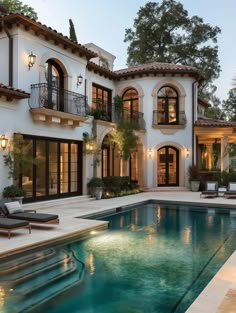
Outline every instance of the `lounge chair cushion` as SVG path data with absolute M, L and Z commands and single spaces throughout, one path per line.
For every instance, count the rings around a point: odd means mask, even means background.
M 236 192 L 236 183 L 229 183 L 229 187 L 228 190 L 234 192 Z
M 30 223 L 27 221 L 20 221 L 17 219 L 0 218 L 0 228 L 6 229 L 10 229 L 14 228 L 27 226 Z
M 216 183 L 208 183 L 207 186 L 207 191 L 216 191 Z
M 21 204 L 17 201 L 15 201 L 11 202 L 5 203 L 5 209 L 7 209 L 8 213 L 11 214 L 20 212 L 24 212 L 24 211 Z
M 53 214 L 41 213 L 33 213 L 21 212 L 17 212 L 19 213 L 15 213 L 7 215 L 8 218 L 14 218 L 20 220 L 26 220 L 30 222 L 46 223 L 54 220 L 58 219 L 58 215 Z

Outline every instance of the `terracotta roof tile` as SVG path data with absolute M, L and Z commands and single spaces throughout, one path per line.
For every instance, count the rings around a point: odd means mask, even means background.
M 17 99 L 29 98 L 30 97 L 30 93 L 28 93 L 20 89 L 15 88 L 10 86 L 5 85 L 1 83 L 0 84 L 0 96 L 5 96 Z
M 116 74 L 120 75 L 136 73 L 141 73 L 145 71 L 153 72 L 157 73 L 158 72 L 162 73 L 164 72 L 168 72 L 189 73 L 193 73 L 200 74 L 200 72 L 195 68 L 191 66 L 187 66 L 178 64 L 174 64 L 162 63 L 155 62 L 153 63 L 152 63 L 137 65 L 115 71 Z
M 197 118 L 199 119 L 195 122 L 195 126 L 206 127 L 236 127 L 236 122 L 230 121 L 219 120 L 207 118 Z
M 14 24 L 21 24 L 27 29 L 32 30 L 39 34 L 42 34 L 48 37 L 52 40 L 60 41 L 64 46 L 65 50 L 68 46 L 72 49 L 77 49 L 81 56 L 85 55 L 88 59 L 91 58 L 95 57 L 98 55 L 96 53 L 90 50 L 84 46 L 69 39 L 68 36 L 64 36 L 63 34 L 58 32 L 50 27 L 46 26 L 46 25 L 31 18 L 30 17 L 23 14 L 15 13 L 10 13 L 4 15 L 0 17 L 0 20 L 4 20 L 5 25 L 10 27 Z

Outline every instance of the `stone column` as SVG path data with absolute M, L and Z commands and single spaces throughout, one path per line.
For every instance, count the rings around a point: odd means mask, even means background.
M 228 136 L 223 136 L 225 137 L 221 138 L 221 171 L 225 171 L 229 172 L 229 149 Z

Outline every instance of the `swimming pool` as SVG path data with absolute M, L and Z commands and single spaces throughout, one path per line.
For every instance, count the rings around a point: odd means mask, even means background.
M 146 313 L 183 313 L 234 251 L 236 247 L 236 218 L 224 213 L 209 214 L 202 208 L 149 203 L 145 205 L 138 206 L 103 218 L 110 221 L 109 230 L 100 234 L 92 234 L 90 238 L 80 241 L 68 243 L 59 247 L 51 247 L 44 250 L 21 256 L 16 260 L 11 260 L 0 266 L 0 302 L 1 312 L 7 313 L 26 312 L 62 313 L 66 312 L 75 313 Z M 44 305 L 36 306 L 43 300 L 39 299 L 45 299 Z

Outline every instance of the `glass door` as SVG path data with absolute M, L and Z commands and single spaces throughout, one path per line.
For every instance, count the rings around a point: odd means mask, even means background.
M 158 150 L 158 165 L 157 178 L 158 186 L 178 186 L 179 182 L 179 170 L 178 166 L 179 154 L 178 150 L 175 148 L 170 146 L 166 146 Z

